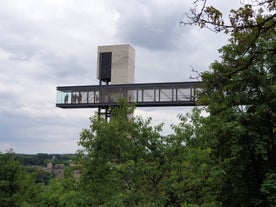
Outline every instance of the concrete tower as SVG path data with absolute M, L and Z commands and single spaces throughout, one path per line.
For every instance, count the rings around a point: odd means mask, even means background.
M 128 44 L 121 45 L 98 46 L 97 63 L 97 78 L 100 82 L 104 82 L 108 84 L 126 84 L 135 82 L 134 78 L 135 70 L 135 51 L 133 47 Z

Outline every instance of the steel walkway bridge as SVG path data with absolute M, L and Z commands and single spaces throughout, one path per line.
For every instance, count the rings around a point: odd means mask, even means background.
M 154 107 L 177 106 L 196 106 L 196 101 L 201 88 L 201 82 L 170 82 L 166 83 L 151 83 L 129 84 L 98 85 L 76 86 L 57 86 L 57 93 L 56 106 L 62 108 L 92 108 L 107 109 L 112 106 L 116 106 L 119 100 L 124 98 L 130 103 L 135 103 L 136 107 Z

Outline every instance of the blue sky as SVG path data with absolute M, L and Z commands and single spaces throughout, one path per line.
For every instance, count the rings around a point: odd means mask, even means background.
M 95 113 L 96 109 L 78 109 L 66 110 L 55 107 L 56 86 L 69 85 L 93 85 L 98 83 L 96 76 L 96 67 L 97 45 L 130 44 L 135 48 L 136 54 L 135 77 L 137 83 L 158 82 L 189 81 L 193 68 L 199 71 L 205 71 L 214 60 L 219 59 L 218 49 L 226 43 L 227 37 L 223 34 L 217 34 L 191 26 L 183 27 L 178 24 L 184 13 L 188 11 L 193 1 L 189 0 L 134 0 L 130 1 L 116 0 L 17 0 L 0 0 L 0 96 L 0 151 L 4 152 L 10 148 L 17 153 L 74 153 L 78 148 L 77 144 L 81 130 L 89 126 L 89 117 Z M 189 112 L 192 108 L 179 107 L 175 108 L 166 108 L 136 109 L 135 114 L 153 118 L 153 124 L 165 123 L 164 133 L 170 133 L 169 126 L 178 122 L 177 114 Z M 226 0 L 213 0 L 209 2 L 228 12 L 232 5 Z

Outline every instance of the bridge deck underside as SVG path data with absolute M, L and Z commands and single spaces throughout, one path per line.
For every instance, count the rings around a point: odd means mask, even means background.
M 57 93 L 56 106 L 62 108 L 94 108 L 114 106 L 116 105 L 120 99 L 126 99 L 130 103 L 134 103 L 138 107 L 147 107 L 170 106 L 196 106 L 197 95 L 200 88 L 200 82 L 174 82 L 172 83 L 156 83 L 134 84 L 103 85 L 81 86 L 65 86 L 57 87 Z

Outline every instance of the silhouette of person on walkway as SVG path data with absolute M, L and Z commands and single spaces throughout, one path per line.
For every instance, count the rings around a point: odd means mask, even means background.
M 78 95 L 74 94 L 72 96 L 72 102 L 74 105 L 77 101 L 77 96 Z
M 68 94 L 66 94 L 64 98 L 64 103 L 67 104 L 68 104 Z
M 79 92 L 79 96 L 77 97 L 78 101 L 78 103 L 81 103 L 82 97 L 81 92 Z

